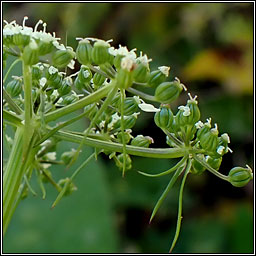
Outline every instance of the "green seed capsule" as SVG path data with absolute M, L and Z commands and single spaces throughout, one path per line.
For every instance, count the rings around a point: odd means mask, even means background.
M 131 129 L 135 124 L 137 119 L 136 115 L 131 115 L 129 116 L 124 116 L 124 129 Z M 120 120 L 116 120 L 118 121 L 114 123 L 113 128 L 116 129 L 120 129 L 121 127 L 121 119 L 118 119 Z
M 14 34 L 13 37 L 13 43 L 18 46 L 23 47 L 24 47 L 29 44 L 30 40 L 30 36 L 28 35 L 20 34 L 21 33 L 17 34 Z
M 222 159 L 222 157 L 214 158 L 210 156 L 207 156 L 206 161 L 210 166 L 216 170 L 220 170 L 219 169 L 221 165 Z
M 211 130 L 201 136 L 200 141 L 200 143 L 203 149 L 207 151 L 209 152 L 207 153 L 214 153 L 215 155 L 218 145 L 218 137 L 216 133 Z
M 229 173 L 228 177 L 229 181 L 233 186 L 238 187 L 242 187 L 248 184 L 248 183 L 253 177 L 252 171 L 247 165 L 247 168 L 237 167 L 232 168 Z
M 72 79 L 70 77 L 66 77 L 66 78 L 62 80 L 62 83 L 59 89 L 58 90 L 58 91 L 60 95 L 61 96 L 65 95 L 69 93 L 70 93 L 72 84 Z
M 199 175 L 203 173 L 206 169 L 206 168 L 199 163 L 199 162 L 194 159 L 192 159 L 192 162 L 191 173 Z M 197 155 L 199 158 L 204 159 L 204 155 Z
M 121 67 L 121 61 L 124 56 L 123 55 L 119 55 L 119 54 L 115 56 L 113 62 L 113 63 L 117 70 L 119 70 Z
M 133 76 L 132 72 L 127 70 L 128 69 L 120 69 L 117 74 L 116 76 L 116 80 L 119 87 L 120 88 L 126 89 L 130 87 L 132 84 L 133 80 Z
M 96 88 L 98 88 L 105 82 L 106 78 L 106 77 L 98 73 L 95 73 L 93 77 L 93 82 Z
M 12 98 L 13 97 L 17 97 L 22 91 L 22 80 L 21 78 L 17 78 L 15 77 L 14 79 L 9 82 L 6 86 L 6 90 Z
M 58 68 L 62 68 L 66 67 L 75 56 L 75 53 L 70 49 L 67 49 L 63 50 L 58 50 L 53 54 L 52 58 L 53 66 L 57 67 Z
M 153 139 L 152 138 L 148 136 L 139 135 L 137 136 L 131 141 L 131 145 L 133 146 L 142 147 L 148 148 L 151 143 L 153 143 Z
M 50 85 L 55 89 L 59 89 L 61 87 L 62 83 L 62 76 L 58 73 L 56 77 L 52 80 L 50 81 Z
M 170 128 L 173 122 L 173 114 L 170 108 L 164 106 L 160 108 L 160 111 L 155 113 L 154 118 L 155 124 L 162 129 L 166 129 Z
M 64 178 L 66 179 L 60 179 L 58 183 L 59 186 L 64 187 L 66 183 L 69 183 L 67 188 L 64 194 L 64 196 L 68 196 L 69 195 L 76 190 L 78 189 L 76 187 L 72 182 L 71 183 L 69 178 Z
M 139 109 L 138 104 L 138 103 L 134 97 L 127 97 L 124 102 L 124 115 L 127 116 L 132 115 L 134 113 L 138 112 Z
M 89 83 L 92 78 L 92 74 L 90 69 L 86 66 L 82 65 L 78 74 L 78 76 L 79 80 L 83 83 Z
M 162 83 L 156 88 L 155 95 L 156 100 L 162 103 L 170 103 L 174 101 L 174 100 L 178 98 L 183 88 L 179 81 L 174 81 L 172 82 L 166 82 Z
M 76 152 L 75 150 L 71 150 L 71 151 L 64 152 L 61 156 L 61 160 L 63 161 L 65 165 L 68 165 L 73 158 Z
M 38 47 L 35 41 L 33 40 L 25 47 L 23 52 L 22 57 L 23 60 L 26 65 L 33 65 L 39 62 L 39 56 Z
M 84 107 L 84 110 L 85 116 L 91 120 L 95 116 L 98 111 L 98 107 L 97 107 L 96 103 L 91 103 L 93 104 L 90 104 Z
M 96 43 L 95 41 L 92 51 L 92 60 L 95 64 L 99 65 L 104 64 L 104 63 L 109 61 L 110 59 L 110 55 L 108 51 L 109 47 L 109 44 L 104 41 L 97 41 Z
M 40 40 L 38 43 L 39 51 L 39 55 L 42 56 L 50 53 L 54 50 L 54 46 L 53 46 L 52 42 L 47 42 Z
M 136 67 L 133 72 L 134 81 L 137 82 L 142 83 L 146 83 L 148 81 L 149 77 L 149 68 L 145 65 L 142 63 L 138 63 Z
M 79 76 L 78 78 L 77 76 L 74 82 L 74 84 L 75 88 L 76 88 L 80 91 L 82 91 L 84 88 L 84 83 L 83 83 L 79 80 Z
M 122 170 L 123 168 L 124 158 L 124 154 L 122 153 L 123 154 L 119 154 L 117 157 L 118 161 L 115 161 L 118 168 Z M 126 155 L 126 164 L 125 169 L 128 170 L 132 168 L 132 161 L 129 155 L 127 153 Z
M 148 80 L 148 84 L 150 87 L 154 87 L 154 88 L 161 84 L 162 83 L 166 80 L 166 75 L 165 75 L 159 70 L 154 70 L 156 71 L 152 71 L 149 76 Z
M 125 131 L 124 134 L 124 143 L 127 144 L 128 144 L 132 137 L 130 133 Z M 122 136 L 122 132 L 120 132 L 117 134 L 117 138 L 118 142 L 122 144 L 123 142 Z
M 80 64 L 86 65 L 91 62 L 91 59 L 92 47 L 88 40 L 85 39 L 80 41 L 76 50 L 76 56 Z
M 37 66 L 33 66 L 32 69 L 32 80 L 40 80 L 41 76 L 42 78 L 42 73 L 41 69 Z
M 64 105 L 68 105 L 78 100 L 79 98 L 77 95 L 73 94 L 71 95 L 70 95 L 63 97 L 62 105 L 63 104 Z

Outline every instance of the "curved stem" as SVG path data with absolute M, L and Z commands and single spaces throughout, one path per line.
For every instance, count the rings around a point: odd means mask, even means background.
M 16 127 L 17 126 L 22 126 L 22 122 L 21 124 L 22 119 L 20 119 L 20 117 L 16 115 L 15 114 L 5 110 L 3 110 L 3 118 L 5 122 Z
M 4 99 L 5 99 L 8 104 L 9 108 L 17 114 L 20 115 L 24 112 L 23 111 L 13 100 L 5 89 L 6 88 L 2 88 L 3 94 Z
M 16 64 L 20 61 L 22 60 L 19 58 L 15 60 L 10 66 L 4 77 L 3 82 L 4 84 L 10 72 Z
M 158 174 L 150 174 L 143 172 L 139 171 L 137 171 L 141 174 L 148 177 L 158 177 L 163 176 L 169 174 L 177 169 L 182 166 L 185 162 L 187 158 L 185 155 L 176 165 L 166 171 L 162 172 Z
M 138 156 L 158 158 L 178 158 L 193 153 L 200 153 L 203 151 L 199 149 L 179 148 L 147 148 L 139 147 L 128 145 L 126 145 L 126 150 L 127 154 Z M 84 144 L 92 147 L 97 148 L 108 150 L 115 152 L 123 152 L 123 148 L 122 144 L 106 141 L 94 139 L 87 137 L 84 140 Z M 62 131 L 59 131 L 53 136 L 57 138 L 75 143 L 81 143 L 81 140 L 83 140 L 83 136 Z
M 158 102 L 155 98 L 154 96 L 150 95 L 135 89 L 130 87 L 131 88 L 126 89 L 127 91 L 138 96 L 139 96 L 144 99 L 152 102 Z
M 121 133 L 122 137 L 123 151 L 123 164 L 122 177 L 124 177 L 125 170 L 126 166 L 126 147 L 124 131 L 124 106 L 125 94 L 125 90 L 123 89 L 120 90 L 121 94 L 121 121 L 120 119 L 121 123 Z
M 96 102 L 107 95 L 108 95 L 109 91 L 115 86 L 113 85 L 115 84 L 111 83 L 110 84 L 101 88 L 95 92 L 71 104 L 59 109 L 48 113 L 44 116 L 46 124 L 47 122 L 53 121 L 59 118 L 68 114 L 84 107 L 92 103 Z
M 181 224 L 182 216 L 182 202 L 184 186 L 187 176 L 189 173 L 191 166 L 191 159 L 189 159 L 187 165 L 182 181 L 180 189 L 179 198 L 178 215 L 176 230 L 175 234 L 171 247 L 169 251 L 171 253 L 177 241 L 179 235 Z
M 34 131 L 34 129 L 32 123 L 32 75 L 30 66 L 25 64 L 23 60 L 23 70 L 24 90 L 24 104 L 25 114 L 25 118 L 24 131 L 25 129 L 23 144 L 23 155 L 25 155 L 32 136 Z
M 177 138 L 167 130 L 165 129 L 163 129 L 164 133 L 177 145 L 179 146 L 183 146 L 185 144 Z
M 157 211 L 166 197 L 168 193 L 173 186 L 180 174 L 184 171 L 185 167 L 186 166 L 180 166 L 182 167 L 178 168 L 172 177 L 166 188 L 159 199 L 158 200 L 154 208 L 151 216 L 150 221 L 151 222 Z
M 198 157 L 194 154 L 193 153 L 193 158 L 197 161 L 209 171 L 218 177 L 226 181 L 228 181 L 228 176 L 222 174 L 213 168 L 206 162 L 202 159 Z
M 99 110 L 96 114 L 91 121 L 90 125 L 89 126 L 83 136 L 83 138 L 80 142 L 80 144 L 74 155 L 72 160 L 70 162 L 68 166 L 68 168 L 72 165 L 77 158 L 82 147 L 86 138 L 88 135 L 91 129 L 94 125 L 98 119 L 106 109 L 111 102 L 118 88 L 115 84 L 110 93 L 105 100 L 103 104 Z
M 76 170 L 68 180 L 65 184 L 64 186 L 58 195 L 56 199 L 52 205 L 51 207 L 54 208 L 56 205 L 61 199 L 64 195 L 68 187 L 74 179 L 87 164 L 94 158 L 95 154 L 96 153 L 92 153 Z

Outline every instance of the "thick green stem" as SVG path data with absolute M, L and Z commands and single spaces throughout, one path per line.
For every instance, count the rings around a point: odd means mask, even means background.
M 44 117 L 46 123 L 53 121 L 59 118 L 68 114 L 84 107 L 90 104 L 98 101 L 104 97 L 108 95 L 109 92 L 113 87 L 114 86 L 111 82 L 110 84 L 101 88 L 95 92 L 71 104 L 59 109 L 46 114 Z
M 181 148 L 147 148 L 139 147 L 128 145 L 126 145 L 126 150 L 127 154 L 138 156 L 157 158 L 177 158 L 182 157 L 189 154 L 196 153 L 200 153 L 203 151 L 199 149 Z M 115 152 L 123 152 L 123 145 L 118 143 L 115 143 L 107 141 L 99 140 L 86 137 L 84 140 L 84 144 L 92 147 L 102 149 L 109 150 Z M 58 131 L 57 133 L 56 131 L 55 137 L 60 139 L 63 140 L 68 141 L 79 144 L 83 138 L 83 136 L 62 131 Z
M 27 152 L 28 146 L 34 132 L 34 128 L 32 122 L 32 77 L 31 68 L 30 66 L 25 64 L 23 60 L 23 70 L 24 90 L 24 99 L 25 119 L 25 125 L 24 130 L 25 130 L 24 134 L 23 147 L 23 154 L 25 155 Z
M 24 127 L 18 127 L 15 134 L 14 141 L 7 165 L 3 177 L 3 230 L 4 234 L 7 229 L 11 216 L 12 210 L 18 191 L 20 185 L 25 171 L 24 161 L 22 157 L 23 155 L 23 147 L 24 131 Z

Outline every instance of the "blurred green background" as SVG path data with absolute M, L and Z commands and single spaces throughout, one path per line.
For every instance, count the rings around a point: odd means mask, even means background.
M 114 40 L 112 46 L 127 45 L 128 49 L 136 48 L 153 59 L 152 68 L 164 65 L 171 66 L 170 78 L 179 77 L 193 95 L 198 95 L 203 122 L 209 117 L 217 123 L 221 133 L 226 132 L 232 137 L 230 147 L 235 153 L 225 155 L 220 172 L 226 174 L 234 166 L 247 164 L 253 166 L 253 3 L 21 3 L 3 3 L 3 18 L 9 22 L 15 19 L 18 23 L 22 22 L 24 16 L 28 16 L 27 25 L 34 26 L 40 18 L 47 23 L 49 32 L 55 31 L 58 37 L 67 38 L 68 45 L 77 48 L 76 37 L 94 37 Z M 49 186 L 46 200 L 42 200 L 36 183 L 31 183 L 39 195 L 36 197 L 30 196 L 19 205 L 3 241 L 3 253 L 167 253 L 173 237 L 176 223 L 178 194 L 178 183 L 172 190 L 150 226 L 148 223 L 153 206 L 168 182 L 169 176 L 153 179 L 138 175 L 136 170 L 153 171 L 163 171 L 172 165 L 172 160 L 158 160 L 133 157 L 133 169 L 126 173 L 124 180 L 114 163 L 102 157 L 96 162 L 92 162 L 89 166 L 74 182 L 79 189 L 70 196 L 63 199 L 55 209 L 49 209 L 58 194 Z M 253 253 L 253 182 L 242 188 L 235 188 L 207 172 L 200 176 L 190 176 L 185 187 L 183 203 L 183 218 L 180 236 L 173 253 Z M 134 129 L 134 135 L 139 134 L 148 135 L 154 138 L 155 147 L 165 147 L 165 137 L 154 124 L 152 114 L 144 114 Z M 67 171 L 61 167 L 51 168 L 56 178 L 70 176 L 76 165 L 71 170 Z M 58 147 L 57 156 L 75 146 L 70 143 L 61 143 Z M 187 97 L 185 93 L 173 105 L 174 110 L 180 104 L 185 104 Z M 85 147 L 77 165 L 93 150 Z M 73 125 L 75 129 L 82 130 L 86 123 L 80 122 Z

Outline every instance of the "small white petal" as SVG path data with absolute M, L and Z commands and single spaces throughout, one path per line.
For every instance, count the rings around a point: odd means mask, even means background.
M 202 128 L 204 125 L 201 121 L 197 121 L 199 122 L 195 123 L 195 127 L 198 129 Z
M 145 112 L 158 112 L 161 110 L 159 109 L 154 107 L 153 105 L 145 103 L 142 103 L 138 105 L 141 110 Z
M 169 73 L 170 67 L 166 66 L 161 66 L 157 68 L 167 77 L 169 76 Z
M 221 155 L 223 154 L 225 147 L 223 146 L 219 146 L 217 149 L 217 153 Z

